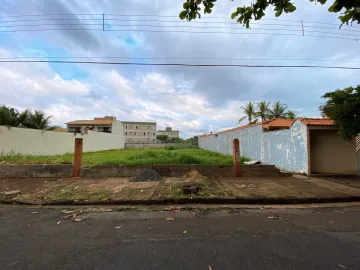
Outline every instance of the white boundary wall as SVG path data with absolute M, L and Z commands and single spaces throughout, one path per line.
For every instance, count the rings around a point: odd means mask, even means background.
M 105 133 L 101 132 L 88 131 L 88 134 L 78 134 L 62 132 L 46 131 L 31 129 L 0 126 L 0 152 L 7 153 L 13 152 L 16 153 L 38 155 L 55 155 L 74 152 L 74 144 L 75 138 L 83 138 L 83 148 L 84 152 L 118 149 L 124 149 L 125 140 L 124 136 L 120 134 Z

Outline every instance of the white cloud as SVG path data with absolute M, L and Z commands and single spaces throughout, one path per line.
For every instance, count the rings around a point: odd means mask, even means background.
M 148 89 L 153 92 L 164 93 L 172 93 L 176 90 L 173 89 L 172 83 L 168 77 L 163 74 L 152 72 L 148 73 L 145 73 L 147 74 L 140 76 L 141 87 L 145 89 Z

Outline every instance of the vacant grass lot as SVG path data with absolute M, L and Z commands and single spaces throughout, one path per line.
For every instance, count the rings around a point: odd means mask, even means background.
M 102 164 L 113 164 L 136 165 L 169 164 L 207 164 L 232 165 L 232 158 L 233 157 L 196 148 L 174 148 L 173 147 L 166 149 L 124 149 L 93 152 L 83 153 L 83 165 L 87 167 Z M 73 154 L 68 154 L 53 156 L 40 156 L 32 155 L 10 154 L 0 154 L 0 164 L 68 164 L 73 163 Z M 243 158 L 242 157 L 242 162 L 249 159 Z

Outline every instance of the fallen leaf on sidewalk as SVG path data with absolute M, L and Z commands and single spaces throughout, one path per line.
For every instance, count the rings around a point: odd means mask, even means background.
M 75 213 L 71 214 L 68 215 L 64 216 L 63 215 L 63 219 L 68 219 L 76 217 L 78 215 Z
M 282 219 L 282 217 L 276 216 L 270 216 L 267 218 L 274 220 L 278 219 Z
M 212 270 L 211 266 L 209 265 L 208 264 L 209 270 Z
M 74 213 L 75 211 L 68 210 L 65 210 L 61 211 L 61 213 L 70 214 L 70 213 Z
M 328 223 L 333 224 L 334 224 L 334 221 L 328 221 Z
M 121 224 L 120 226 L 116 226 L 115 229 L 119 229 L 123 226 Z
M 83 219 L 78 218 L 73 220 L 76 222 L 79 222 Z
M 59 221 L 56 223 L 57 225 L 61 224 L 61 221 Z
M 185 229 L 183 233 L 185 234 L 189 231 L 186 230 Z
M 167 217 L 166 220 L 169 221 L 174 221 L 174 218 L 170 217 Z
M 342 269 L 346 269 L 346 267 L 344 265 L 340 264 L 339 263 L 339 267 L 344 268 Z
M 34 211 L 32 212 L 30 213 L 32 214 L 39 214 L 39 212 Z

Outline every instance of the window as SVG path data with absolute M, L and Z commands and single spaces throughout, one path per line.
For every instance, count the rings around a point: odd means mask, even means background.
M 144 137 L 146 135 L 145 131 L 144 133 Z
M 155 136 L 155 133 L 152 134 Z
M 138 129 L 138 126 L 136 126 L 136 129 Z
M 152 140 L 155 141 L 155 139 Z
M 124 127 L 127 129 L 127 126 Z
M 127 132 L 125 132 L 125 135 L 127 135 Z

